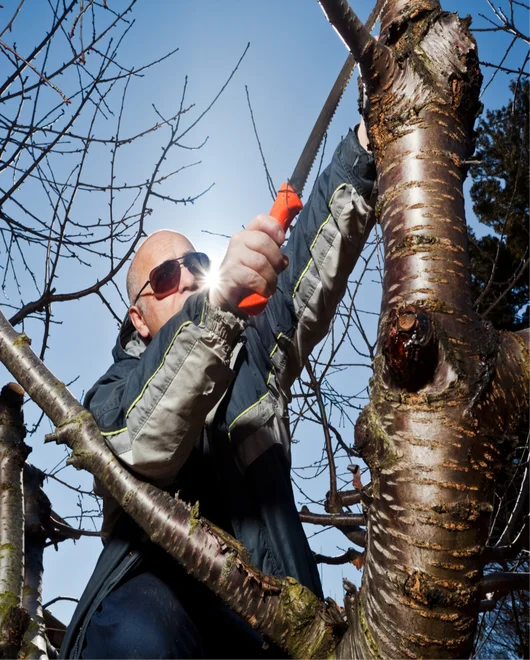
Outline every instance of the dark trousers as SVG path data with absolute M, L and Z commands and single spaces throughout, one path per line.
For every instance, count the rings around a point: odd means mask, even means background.
M 279 651 L 266 645 L 262 637 L 237 615 L 230 610 L 212 593 L 187 575 L 173 562 L 156 553 L 158 561 L 148 561 L 128 575 L 104 600 L 92 618 L 87 631 L 81 658 L 97 659 L 108 658 L 265 658 L 282 657 Z

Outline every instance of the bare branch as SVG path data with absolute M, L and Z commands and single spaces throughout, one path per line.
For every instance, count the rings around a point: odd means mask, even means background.
M 357 527 L 366 523 L 366 520 L 364 514 L 318 514 L 310 512 L 306 507 L 302 507 L 302 510 L 299 515 L 302 522 L 325 526 L 344 527 Z
M 335 557 L 331 557 L 316 553 L 314 555 L 315 560 L 317 564 L 338 565 L 342 565 L 347 563 L 351 563 L 355 560 L 362 556 L 362 552 L 360 552 L 352 548 L 350 548 L 343 554 Z
M 0 48 L 3 48 L 14 54 L 17 59 L 19 59 L 27 65 L 30 69 L 36 73 L 43 82 L 48 85 L 58 93 L 64 102 L 66 104 L 70 104 L 70 101 L 61 90 L 57 87 L 41 73 L 29 62 L 22 57 L 16 50 L 12 48 L 7 44 L 4 41 L 0 40 Z
M 530 577 L 528 573 L 522 572 L 498 572 L 489 574 L 485 576 L 481 585 L 480 592 L 481 597 L 485 597 L 487 594 L 494 593 L 497 600 L 501 596 L 515 590 L 519 590 L 530 591 Z

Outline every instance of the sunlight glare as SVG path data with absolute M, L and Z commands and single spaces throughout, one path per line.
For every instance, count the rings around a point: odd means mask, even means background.
M 205 287 L 209 290 L 214 290 L 218 286 L 219 282 L 219 269 L 221 264 L 222 258 L 213 257 L 211 260 L 211 266 L 209 272 L 204 276 Z

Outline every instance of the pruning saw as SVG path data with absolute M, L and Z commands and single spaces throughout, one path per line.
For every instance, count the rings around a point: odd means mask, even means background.
M 312 130 L 291 176 L 287 181 L 281 185 L 269 214 L 277 220 L 285 231 L 287 230 L 293 220 L 303 207 L 301 197 L 311 169 L 326 132 L 344 91 L 350 79 L 356 64 L 354 57 L 349 54 L 331 90 Z M 267 299 L 259 294 L 253 293 L 243 299 L 239 304 L 239 309 L 248 315 L 253 316 L 262 312 L 266 307 Z M 371 30 L 377 19 L 382 2 L 380 0 L 375 6 L 366 23 L 366 27 Z

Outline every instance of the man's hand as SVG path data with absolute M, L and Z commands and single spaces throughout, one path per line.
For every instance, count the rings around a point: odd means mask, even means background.
M 361 145 L 367 152 L 371 153 L 368 134 L 367 135 L 367 130 L 364 118 L 361 117 L 361 119 L 357 133 L 358 140 Z
M 208 292 L 211 305 L 234 313 L 238 311 L 238 303 L 249 294 L 254 292 L 269 297 L 275 292 L 278 275 L 288 266 L 288 258 L 282 254 L 280 247 L 285 239 L 285 233 L 276 219 L 266 215 L 258 215 L 244 230 L 233 235 L 230 241 L 226 254 L 220 267 L 217 284 Z

